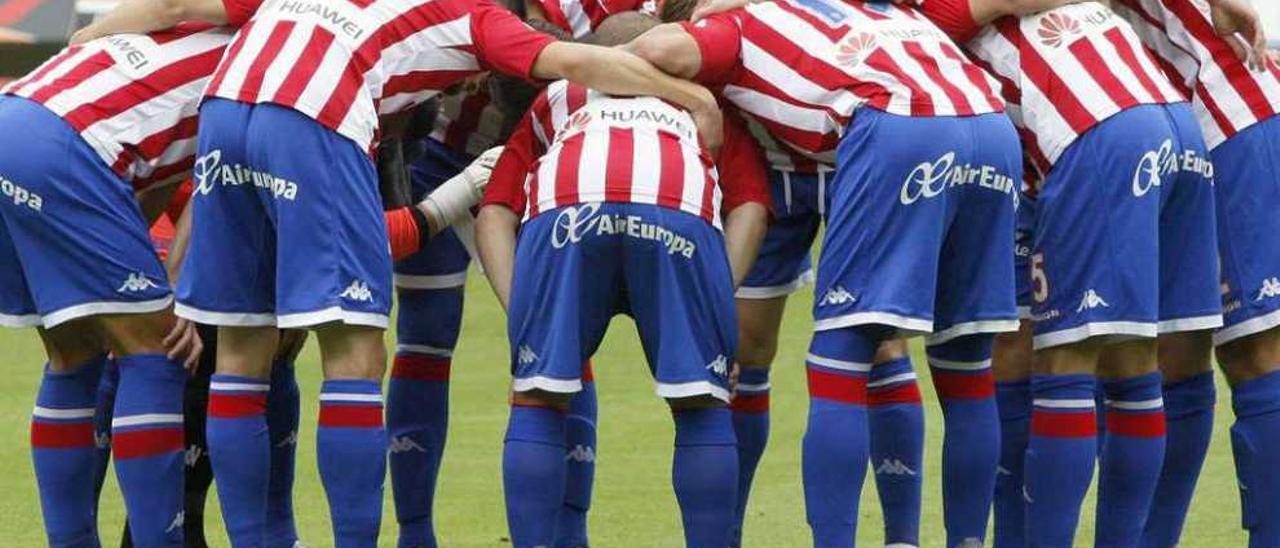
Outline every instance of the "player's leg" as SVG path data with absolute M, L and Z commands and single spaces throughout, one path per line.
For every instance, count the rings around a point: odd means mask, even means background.
M 203 352 L 197 365 L 187 378 L 184 397 L 184 433 L 185 457 L 184 500 L 184 542 L 187 547 L 204 548 L 207 544 L 204 528 L 205 507 L 209 490 L 213 483 L 213 473 L 208 454 L 208 447 L 206 435 L 209 383 L 216 366 L 216 351 L 212 350 L 216 342 L 216 327 L 203 326 L 198 329 L 200 337 L 207 350 Z
M 592 362 L 588 359 L 583 367 L 582 390 L 573 396 L 566 417 L 566 481 L 564 499 L 556 526 L 554 546 L 558 548 L 585 548 L 590 545 L 587 530 L 587 518 L 591 503 L 597 454 L 597 433 L 598 403 Z
M 868 380 L 867 389 L 871 461 L 885 525 L 885 543 L 890 546 L 918 544 L 923 476 L 924 416 L 921 398 L 906 339 L 894 339 L 882 343 L 873 361 Z
M 1144 516 L 1148 516 L 1161 470 L 1151 464 L 1161 461 L 1165 454 L 1165 421 L 1161 387 L 1161 375 L 1157 368 L 1154 340 L 1112 345 L 1102 351 L 1099 363 L 1099 372 L 1104 400 L 1105 428 L 1099 440 L 1101 447 L 1099 460 L 1098 497 L 1095 521 L 1095 543 L 1099 546 L 1134 546 L 1139 542 L 1144 524 Z
M 307 336 L 306 331 L 293 330 L 282 332 L 279 346 L 272 366 L 266 409 L 267 428 L 271 447 L 271 459 L 268 489 L 266 546 L 270 548 L 292 548 L 298 540 L 298 536 L 293 507 L 293 490 L 300 415 L 300 396 L 296 376 L 295 360 L 305 343 Z
M 1241 489 L 1244 527 L 1249 530 L 1252 546 L 1280 545 L 1280 485 L 1268 471 L 1280 467 L 1280 389 L 1280 261 L 1280 239 L 1273 237 L 1280 229 L 1280 217 L 1275 214 L 1275 206 L 1280 203 L 1280 167 L 1276 160 L 1276 140 L 1280 134 L 1280 119 L 1273 117 L 1249 128 L 1213 149 L 1217 215 L 1226 325 L 1214 336 L 1218 360 L 1231 387 L 1232 405 L 1236 419 L 1231 432 L 1237 474 Z

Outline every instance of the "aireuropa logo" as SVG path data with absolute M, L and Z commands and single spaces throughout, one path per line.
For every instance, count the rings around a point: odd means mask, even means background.
M 220 150 L 213 150 L 195 160 L 192 172 L 195 187 L 194 192 L 199 195 L 207 195 L 214 189 L 215 185 L 232 186 L 250 185 L 270 191 L 277 198 L 292 201 L 296 199 L 299 186 L 294 182 L 252 169 L 239 164 L 222 164 Z
M 686 237 L 662 226 L 648 222 L 638 215 L 599 215 L 600 204 L 595 202 L 562 208 L 555 219 L 550 239 L 553 248 L 561 249 L 568 245 L 580 243 L 583 238 L 589 235 L 605 236 L 620 235 L 633 238 L 659 242 L 665 247 L 669 255 L 679 254 L 690 259 L 696 251 L 696 244 Z
M 1215 171 L 1211 159 L 1199 154 L 1194 150 L 1175 151 L 1171 139 L 1165 139 L 1157 148 L 1144 153 L 1136 166 L 1132 181 L 1132 192 L 1135 197 L 1142 197 L 1152 189 L 1161 186 L 1165 177 L 1181 172 L 1194 172 L 1207 179 L 1212 179 Z
M 38 212 L 42 211 L 43 200 L 39 195 L 34 193 L 4 177 L 0 175 L 0 193 L 4 196 L 7 201 L 11 201 L 14 205 L 26 207 Z
M 900 202 L 904 205 L 910 205 L 922 199 L 934 198 L 950 187 L 972 184 L 995 191 L 1012 195 L 1016 186 L 1012 177 L 1002 174 L 995 166 L 985 165 L 957 164 L 956 153 L 952 151 L 944 154 L 934 161 L 920 163 L 909 173 L 900 190 Z
M 1056 48 L 1060 46 L 1082 32 L 1080 24 L 1076 19 L 1066 14 L 1054 12 L 1046 15 L 1041 19 L 1037 33 L 1041 42 L 1047 46 Z
M 836 59 L 839 64 L 850 67 L 860 64 L 879 46 L 874 34 L 867 32 L 849 33 L 839 44 L 837 48 Z

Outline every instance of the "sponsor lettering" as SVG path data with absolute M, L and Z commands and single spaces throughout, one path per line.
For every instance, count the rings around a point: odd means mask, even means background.
M 319 19 L 331 29 L 335 29 L 344 36 L 353 41 L 361 39 L 367 31 L 357 19 L 354 14 L 339 8 L 333 3 L 307 1 L 303 0 L 285 0 L 278 9 L 282 12 L 300 16 L 311 16 Z
M 987 165 L 957 164 L 955 152 L 947 152 L 933 162 L 922 162 L 909 173 L 900 190 L 900 202 L 904 205 L 910 205 L 922 199 L 934 198 L 949 188 L 968 185 L 973 185 L 1013 196 L 1016 186 L 1012 177 L 1001 173 L 995 166 Z
M 149 56 L 135 41 L 141 39 L 146 39 L 145 37 L 125 35 L 112 35 L 103 39 L 108 46 L 107 50 L 116 60 L 134 71 L 141 71 L 151 64 Z
M 214 150 L 196 159 L 193 168 L 193 179 L 195 183 L 195 193 L 199 195 L 208 195 L 217 185 L 235 187 L 248 185 L 270 191 L 276 199 L 292 201 L 296 199 L 298 191 L 297 183 L 238 164 L 221 164 L 221 150 Z
M 0 193 L 4 196 L 6 201 L 10 201 L 17 206 L 29 208 L 37 212 L 41 212 L 43 205 L 43 199 L 38 195 L 0 175 Z
M 1214 172 L 1212 161 L 1193 150 L 1175 151 L 1171 140 L 1165 139 L 1158 148 L 1145 152 L 1139 161 L 1132 178 L 1132 191 L 1135 197 L 1143 197 L 1153 188 L 1161 186 L 1165 177 L 1181 172 L 1190 172 L 1198 174 L 1207 179 L 1212 179 Z
M 557 216 L 550 238 L 552 246 L 557 249 L 562 249 L 567 245 L 579 243 L 585 236 L 594 234 L 598 236 L 617 235 L 657 242 L 663 245 L 669 255 L 680 255 L 691 259 L 696 251 L 696 245 L 692 240 L 665 227 L 648 222 L 638 215 L 598 215 L 600 203 L 590 203 L 582 205 L 563 208 Z

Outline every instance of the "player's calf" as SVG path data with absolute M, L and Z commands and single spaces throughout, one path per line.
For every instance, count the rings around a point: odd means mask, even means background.
M 882 343 L 869 374 L 867 389 L 871 463 L 874 473 L 885 525 L 885 545 L 918 546 L 923 468 L 924 416 L 920 395 L 906 340 L 896 339 Z
M 729 545 L 735 516 L 738 481 L 738 451 L 731 414 L 722 401 L 709 396 L 668 400 L 675 423 L 675 445 L 672 473 L 672 481 L 682 514 L 686 546 L 693 548 L 717 548 Z
M 551 545 L 554 539 L 556 520 L 564 499 L 567 464 L 565 457 L 566 412 L 569 406 L 570 395 L 539 390 L 513 392 L 511 409 L 503 451 L 503 474 L 508 526 L 511 533 L 513 546 L 523 548 Z
M 993 502 L 994 520 L 993 545 L 997 548 L 1014 548 L 1026 545 L 1026 513 L 1023 495 L 1024 481 L 1024 462 L 1028 444 L 1032 406 L 1030 380 L 1033 360 L 1031 322 L 1023 320 L 1017 333 L 997 334 L 993 349 L 992 370 L 996 385 L 996 401 L 1000 419 L 1000 455 Z
M 1105 401 L 1105 429 L 1099 466 L 1098 508 L 1096 514 L 1096 543 L 1100 546 L 1135 546 L 1140 540 L 1143 528 L 1142 517 L 1148 516 L 1161 471 L 1151 464 L 1164 458 L 1166 429 L 1161 386 L 1161 375 L 1156 369 L 1155 341 L 1136 341 L 1112 346 L 1103 351 L 1099 364 Z

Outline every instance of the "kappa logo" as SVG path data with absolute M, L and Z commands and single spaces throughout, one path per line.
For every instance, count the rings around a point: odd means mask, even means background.
M 517 362 L 522 365 L 529 365 L 537 361 L 540 357 L 527 345 L 521 345 L 518 350 L 517 355 Z
M 96 449 L 106 449 L 110 448 L 112 439 L 109 431 L 94 431 L 94 441 Z
M 973 184 L 1001 193 L 1014 194 L 1015 185 L 1012 177 L 1000 173 L 996 167 L 988 165 L 974 166 L 970 164 L 957 164 L 956 153 L 952 151 L 944 154 L 934 161 L 920 163 L 908 174 L 900 190 L 900 202 L 904 205 L 910 205 L 919 200 L 934 198 L 950 187 Z
M 579 444 L 566 452 L 565 460 L 580 463 L 592 463 L 596 461 L 596 455 L 592 447 Z
M 157 284 L 151 280 L 143 273 L 131 273 L 117 290 L 118 293 L 136 293 L 152 289 L 158 288 Z
M 374 299 L 371 291 L 366 283 L 360 280 L 353 280 L 351 284 L 340 294 L 340 297 L 350 300 L 360 302 L 370 302 Z
M 1047 15 L 1041 19 L 1037 33 L 1042 43 L 1047 46 L 1056 48 L 1061 46 L 1075 36 L 1080 35 L 1082 31 L 1080 24 L 1075 18 L 1065 14 L 1055 12 Z
M 1077 313 L 1097 308 L 1107 308 L 1111 306 L 1093 289 L 1088 289 L 1085 293 L 1079 306 L 1076 311 Z
M 185 524 L 185 512 L 180 511 L 176 515 L 169 526 L 163 531 L 166 533 L 182 530 Z
M 426 453 L 427 451 L 420 445 L 407 436 L 391 437 L 389 448 L 389 453 L 394 454 L 412 452 L 417 452 Z
M 192 169 L 192 177 L 195 184 L 194 193 L 200 195 L 208 195 L 216 185 L 227 186 L 240 186 L 248 184 L 271 192 L 275 198 L 292 201 L 296 199 L 299 186 L 294 182 L 238 164 L 230 165 L 221 163 L 221 151 L 215 149 L 196 159 Z
M 24 206 L 38 212 L 42 211 L 43 200 L 40 196 L 32 192 L 0 175 L 0 192 L 4 195 L 6 200 L 11 200 L 14 205 Z
M 917 475 L 917 472 L 912 469 L 899 459 L 890 459 L 886 458 L 876 467 L 875 474 L 880 475 L 911 476 Z
M 1258 295 L 1255 299 L 1255 301 L 1262 301 L 1266 299 L 1274 298 L 1280 296 L 1280 278 L 1273 277 L 1264 281 Z
M 282 448 L 290 446 L 296 446 L 298 443 L 298 430 L 293 430 L 284 438 L 276 444 L 276 448 Z
M 1012 476 L 1013 472 L 1005 467 L 997 465 L 997 475 L 1006 476 Z
M 715 359 L 706 365 L 705 368 L 720 377 L 726 377 L 729 372 L 728 358 L 723 355 L 718 355 Z
M 836 286 L 829 289 L 823 296 L 818 305 L 820 307 L 853 303 L 857 301 L 857 297 L 842 286 Z
M 856 34 L 851 33 L 844 38 L 838 46 L 836 56 L 837 62 L 843 65 L 852 67 L 861 63 L 879 46 L 875 36 L 868 32 L 861 32 Z
M 206 453 L 199 445 L 192 444 L 184 451 L 184 462 L 186 467 L 191 468 L 195 467 L 199 461 Z

